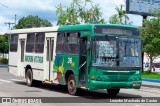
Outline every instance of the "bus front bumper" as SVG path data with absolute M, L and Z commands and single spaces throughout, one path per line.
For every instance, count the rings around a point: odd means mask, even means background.
M 128 88 L 140 89 L 142 82 L 141 80 L 137 81 L 133 81 L 119 82 L 111 82 L 97 81 L 91 80 L 89 84 L 89 87 L 87 87 L 91 90 L 101 89 L 105 89 L 120 88 L 125 88 L 128 89 L 126 88 L 130 89 Z

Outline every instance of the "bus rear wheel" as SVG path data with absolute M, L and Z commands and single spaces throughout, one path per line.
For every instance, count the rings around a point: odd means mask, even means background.
M 33 74 L 31 70 L 32 69 L 28 69 L 26 75 L 26 80 L 27 86 L 32 87 L 33 86 L 37 86 L 37 87 L 41 86 L 42 82 L 43 81 L 34 80 L 33 78 Z
M 27 69 L 26 76 L 26 80 L 27 86 L 31 86 L 29 87 L 33 86 L 33 75 L 31 69 Z
M 119 93 L 120 89 L 107 89 L 108 94 L 111 96 L 115 96 Z
M 77 87 L 76 89 L 76 83 L 75 76 L 72 74 L 71 74 L 68 79 L 67 86 L 69 94 L 73 95 L 77 95 L 78 89 Z

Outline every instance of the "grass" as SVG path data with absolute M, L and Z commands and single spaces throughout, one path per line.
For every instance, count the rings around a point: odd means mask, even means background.
M 143 72 L 142 74 L 142 78 L 147 78 L 156 79 L 160 79 L 160 73 L 150 72 Z

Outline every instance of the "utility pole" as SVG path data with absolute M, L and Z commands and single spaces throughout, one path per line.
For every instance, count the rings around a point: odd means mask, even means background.
M 142 72 L 144 72 L 144 68 L 143 70 L 144 64 L 143 65 L 144 62 L 144 52 L 142 50 Z M 147 16 L 146 15 L 142 15 L 143 19 L 142 27 L 144 27 L 144 22 L 146 18 L 147 20 Z M 143 46 L 143 40 L 142 42 L 142 48 Z
M 15 13 L 15 27 L 16 25 L 16 21 L 17 15 Z
M 15 24 L 16 23 L 6 22 L 5 21 L 5 25 L 8 25 L 9 27 L 9 31 L 11 27 L 11 25 Z

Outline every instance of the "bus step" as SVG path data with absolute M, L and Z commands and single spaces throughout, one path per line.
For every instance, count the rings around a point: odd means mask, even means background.
M 50 81 L 46 80 L 47 81 L 43 81 L 45 82 L 43 83 L 52 84 L 52 81 Z
M 79 87 L 82 89 L 87 89 L 88 91 L 88 88 L 84 87 Z

